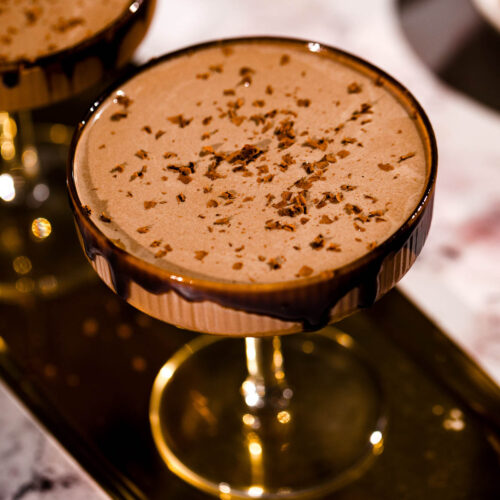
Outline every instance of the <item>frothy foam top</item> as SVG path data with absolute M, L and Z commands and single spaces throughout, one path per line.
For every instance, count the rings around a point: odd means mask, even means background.
M 21 60 L 33 60 L 51 53 L 68 48 L 90 37 L 110 24 L 122 14 L 132 4 L 131 0 L 37 0 L 1 0 L 0 5 L 0 63 Z
M 423 196 L 428 175 L 425 147 L 413 118 L 376 75 L 367 76 L 329 53 L 316 53 L 297 43 L 249 41 L 200 49 L 166 60 L 141 72 L 109 97 L 86 125 L 75 151 L 74 174 L 78 195 L 91 219 L 107 237 L 139 258 L 166 269 L 198 277 L 239 282 L 274 282 L 298 279 L 340 267 L 368 253 L 395 232 L 410 216 Z

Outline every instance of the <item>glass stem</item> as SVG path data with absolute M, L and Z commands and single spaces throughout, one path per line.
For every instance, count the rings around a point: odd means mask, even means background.
M 36 146 L 34 127 L 31 112 L 26 111 L 16 113 L 0 112 L 0 174 L 6 174 L 1 183 L 0 198 L 4 201 L 24 205 L 31 186 L 37 180 L 39 175 L 38 152 Z
M 285 376 L 283 357 L 281 347 L 281 338 L 277 337 L 267 338 L 248 337 L 245 339 L 246 351 L 246 358 L 248 375 L 242 386 L 242 392 L 247 407 L 254 410 L 263 408 L 282 409 L 287 406 L 291 395 L 291 391 L 288 387 Z

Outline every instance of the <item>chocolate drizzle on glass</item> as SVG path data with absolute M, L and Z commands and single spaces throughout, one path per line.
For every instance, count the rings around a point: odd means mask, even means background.
M 394 284 L 394 280 L 387 280 L 385 276 L 396 276 L 396 280 L 404 274 L 423 247 L 430 226 L 437 166 L 437 150 L 431 126 L 421 107 L 403 86 L 393 79 L 368 63 L 336 49 L 323 46 L 322 50 L 329 51 L 342 58 L 354 60 L 356 64 L 382 77 L 387 84 L 393 87 L 406 107 L 416 112 L 420 132 L 426 145 L 429 173 L 425 191 L 420 202 L 406 222 L 388 239 L 357 260 L 334 270 L 323 272 L 312 276 L 307 273 L 292 281 L 269 283 L 236 283 L 198 278 L 179 272 L 170 272 L 138 258 L 113 244 L 93 223 L 83 209 L 77 194 L 71 161 L 68 168 L 68 184 L 71 203 L 86 255 L 93 262 L 99 255 L 108 263 L 113 289 L 124 299 L 129 299 L 131 283 L 135 283 L 150 293 L 155 295 L 173 292 L 189 302 L 211 301 L 225 307 L 293 322 L 300 322 L 304 330 L 316 330 L 328 324 L 332 319 L 332 310 L 343 297 L 357 289 L 348 313 L 360 307 L 369 307 Z M 208 43 L 169 54 L 146 65 L 140 71 L 171 58 L 205 47 L 229 44 L 240 41 L 291 43 L 307 46 L 307 42 L 296 40 L 268 38 L 252 38 Z M 95 107 L 80 125 L 73 139 L 70 159 L 74 159 L 77 144 L 85 126 L 95 112 Z M 108 97 L 109 93 L 100 98 L 100 104 Z

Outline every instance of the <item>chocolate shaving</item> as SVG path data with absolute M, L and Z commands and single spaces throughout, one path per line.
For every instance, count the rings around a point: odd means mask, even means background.
M 128 113 L 124 112 L 116 112 L 110 116 L 110 120 L 113 121 L 119 121 L 128 117 Z
M 399 163 L 400 163 L 415 156 L 416 154 L 415 152 L 411 152 L 409 153 L 408 153 L 399 157 L 398 162 Z
M 341 250 L 340 245 L 334 243 L 330 243 L 327 248 L 327 252 L 328 251 L 340 252 Z
M 281 268 L 284 261 L 284 258 L 281 256 L 278 257 L 269 259 L 267 263 L 270 269 L 273 270 L 277 270 Z
M 121 105 L 122 106 L 126 109 L 133 103 L 132 99 L 131 99 L 127 96 L 123 94 L 122 95 L 118 95 L 115 99 L 117 104 Z
M 220 198 L 227 200 L 231 200 L 235 199 L 237 194 L 236 192 L 232 190 L 228 190 L 220 194 L 219 197 Z
M 324 247 L 325 243 L 325 240 L 323 235 L 322 234 L 318 234 L 318 236 L 311 242 L 309 244 L 314 250 L 318 250 Z
M 312 149 L 320 149 L 321 151 L 325 151 L 328 145 L 327 141 L 325 138 L 315 139 L 310 138 L 301 145 L 305 147 L 309 147 Z
M 348 203 L 346 203 L 344 207 L 345 212 L 349 215 L 353 214 L 360 214 L 362 211 L 360 207 L 359 206 Z
M 294 122 L 288 119 L 284 119 L 286 120 L 281 121 L 279 126 L 275 128 L 274 133 L 277 137 L 279 141 L 278 148 L 281 149 L 285 149 L 291 146 L 295 141 L 296 134 L 293 128 Z
M 294 224 L 290 224 L 286 223 L 284 224 L 279 221 L 275 221 L 271 219 L 266 221 L 265 225 L 265 229 L 270 230 L 285 230 L 290 232 L 294 232 L 296 230 L 296 226 Z
M 245 165 L 245 166 L 254 161 L 265 152 L 258 147 L 254 145 L 246 144 L 243 148 L 232 153 L 226 156 L 224 159 L 231 164 L 236 164 Z
M 145 233 L 149 232 L 150 228 L 150 226 L 143 226 L 138 228 L 137 227 L 136 231 L 141 234 L 145 234 Z
M 341 142 L 342 145 L 352 144 L 356 143 L 357 140 L 354 138 L 350 137 L 346 137 L 342 139 Z
M 388 163 L 379 163 L 378 166 L 378 168 L 384 171 L 389 171 L 394 170 L 394 166 Z
M 295 276 L 299 278 L 300 277 L 307 277 L 313 274 L 313 269 L 306 265 L 303 265 Z
M 281 66 L 288 64 L 290 61 L 290 56 L 286 54 L 283 54 L 280 59 L 280 65 L 283 65 Z
M 320 220 L 319 223 L 322 224 L 331 224 L 335 221 L 332 219 L 327 215 L 323 215 Z
M 203 250 L 197 250 L 199 251 L 195 251 L 195 259 L 202 261 L 208 254 L 209 253 Z
M 296 162 L 294 158 L 288 153 L 283 155 L 281 161 L 278 166 L 279 166 L 280 170 L 285 171 L 289 168 L 288 167 Z
M 354 94 L 359 93 L 363 90 L 362 89 L 361 85 L 356 82 L 352 82 L 354 83 L 349 84 L 347 88 L 347 92 L 350 94 Z
M 228 225 L 230 222 L 230 217 L 223 217 L 225 218 L 220 218 L 216 220 L 213 224 L 216 225 Z
M 129 181 L 132 181 L 139 177 L 140 178 L 142 178 L 144 174 L 147 170 L 147 166 L 145 164 L 141 169 L 141 170 L 134 172 L 130 177 Z
M 172 116 L 167 118 L 170 122 L 177 125 L 181 128 L 183 128 L 187 126 L 191 123 L 192 119 L 193 118 L 185 119 L 182 114 L 178 114 L 180 115 Z
M 122 163 L 117 165 L 109 171 L 111 172 L 109 173 L 116 173 L 114 172 L 122 173 L 124 170 L 124 166 L 125 168 L 126 163 Z
M 50 27 L 55 31 L 59 33 L 65 33 L 70 30 L 85 23 L 84 19 L 80 17 L 73 17 L 66 19 L 60 17 L 56 23 Z
M 150 159 L 148 154 L 145 150 L 141 149 L 135 153 L 135 156 L 143 160 L 148 160 Z

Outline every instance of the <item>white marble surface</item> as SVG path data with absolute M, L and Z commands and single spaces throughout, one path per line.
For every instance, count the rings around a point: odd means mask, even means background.
M 62 500 L 104 500 L 108 497 L 100 489 L 62 449 L 34 420 L 19 404 L 4 386 L 0 383 L 0 500 L 37 500 L 41 499 Z
M 285 35 L 311 39 L 337 46 L 365 57 L 395 76 L 416 95 L 428 113 L 438 138 L 440 162 L 434 220 L 427 244 L 420 258 L 401 284 L 401 288 L 500 383 L 500 115 L 459 94 L 438 81 L 416 56 L 404 38 L 397 20 L 394 0 L 254 0 L 250 2 L 230 0 L 184 0 L 180 2 L 158 0 L 158 10 L 150 33 L 138 52 L 137 58 L 142 61 L 171 50 L 200 41 L 221 37 L 261 34 Z M 72 500 L 102 498 L 102 493 L 68 459 L 6 395 L 0 385 L 0 500 L 51 498 Z M 42 477 L 48 478 L 55 485 L 51 490 L 43 491 Z

